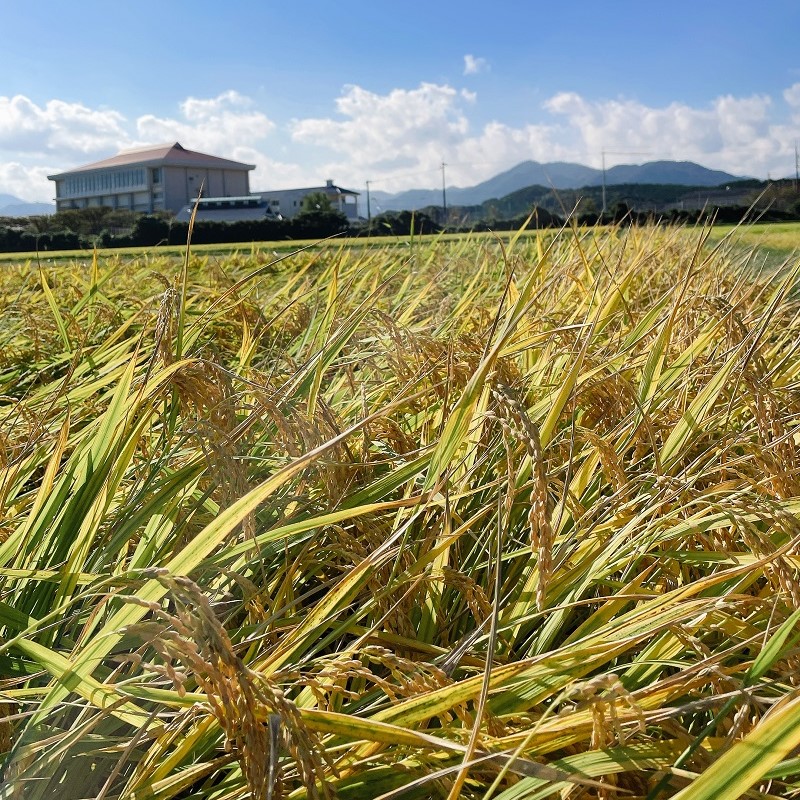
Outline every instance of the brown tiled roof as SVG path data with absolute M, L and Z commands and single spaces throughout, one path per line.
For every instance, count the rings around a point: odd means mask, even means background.
M 106 169 L 131 165 L 204 167 L 208 168 L 250 170 L 256 166 L 185 149 L 179 142 L 174 143 L 122 151 L 113 157 L 78 167 L 58 174 L 47 176 L 51 179 L 57 179 L 73 173 Z

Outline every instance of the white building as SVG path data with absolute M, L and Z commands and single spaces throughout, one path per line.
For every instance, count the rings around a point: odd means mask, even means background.
M 249 172 L 256 166 L 189 150 L 176 143 L 123 151 L 110 158 L 47 177 L 56 183 L 56 211 L 93 206 L 107 206 L 145 212 L 162 210 L 176 212 L 196 198 L 201 189 L 204 197 L 241 197 L 250 195 L 249 184 Z
M 274 213 L 267 202 L 259 195 L 251 195 L 240 197 L 205 197 L 187 204 L 180 209 L 175 216 L 176 221 L 188 222 L 194 213 L 197 222 L 204 221 L 234 222 L 250 220 L 268 219 L 280 219 L 278 215 Z
M 326 195 L 330 201 L 332 209 L 341 213 L 349 220 L 355 221 L 359 218 L 358 209 L 358 201 L 359 193 L 351 190 L 344 189 L 334 184 L 332 179 L 328 179 L 324 186 L 303 188 L 254 192 L 262 197 L 274 214 L 279 214 L 286 218 L 291 218 L 297 215 L 302 209 L 304 197 L 313 193 L 321 193 Z

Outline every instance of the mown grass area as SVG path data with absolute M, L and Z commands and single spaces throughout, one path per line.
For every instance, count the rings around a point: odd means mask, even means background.
M 222 257 L 237 256 L 241 253 L 262 260 L 270 260 L 274 257 L 294 253 L 299 249 L 317 247 L 327 247 L 327 242 L 291 240 L 293 241 L 248 243 L 192 245 L 193 252 L 210 257 L 218 256 Z M 0 253 L 0 267 L 4 264 L 29 264 L 47 266 L 66 264 L 75 261 L 93 259 L 92 250 L 65 250 L 18 253 Z M 156 256 L 182 261 L 186 248 L 182 246 L 160 245 L 154 247 L 141 247 L 102 249 L 97 250 L 102 259 L 118 259 L 133 260 L 141 258 L 152 258 Z
M 202 256 L 221 259 L 248 257 L 262 263 L 293 254 L 300 250 L 328 250 L 332 246 L 345 246 L 353 250 L 374 249 L 408 248 L 415 242 L 452 242 L 462 240 L 466 234 L 458 233 L 441 233 L 409 236 L 381 236 L 356 238 L 336 235 L 324 240 L 290 240 L 220 244 L 192 244 L 192 252 Z M 24 264 L 46 267 L 93 259 L 92 250 L 66 250 L 62 251 L 16 252 L 0 253 L 0 268 L 5 264 Z M 129 260 L 158 257 L 182 262 L 186 250 L 185 246 L 159 245 L 151 248 L 142 247 L 98 249 L 99 256 L 104 259 L 118 259 Z M 524 237 L 532 235 L 531 231 L 480 232 L 468 235 L 472 241 L 488 239 L 505 243 L 520 235 Z M 541 231 L 543 238 L 556 235 L 557 231 Z
M 800 250 L 800 222 L 784 222 L 782 223 L 758 224 L 735 226 L 715 226 L 712 232 L 712 238 L 717 238 L 721 235 L 735 233 L 735 237 L 743 244 L 779 250 L 790 253 Z
M 744 253 L 748 253 L 758 267 L 781 268 L 787 260 L 792 261 L 800 252 L 800 223 L 793 222 L 733 226 L 727 225 L 713 226 L 709 241 L 715 243 L 727 238 Z
M 336 237 L 326 241 L 312 240 L 291 240 L 267 242 L 192 245 L 193 252 L 212 258 L 238 257 L 242 255 L 257 259 L 260 263 L 278 257 L 289 255 L 301 249 L 328 249 L 331 241 L 356 249 L 371 248 L 408 247 L 410 242 L 453 242 L 464 238 L 465 234 L 419 235 L 415 237 L 377 237 L 356 239 Z M 708 233 L 708 243 L 712 245 L 730 237 L 740 246 L 751 251 L 755 249 L 773 265 L 800 250 L 800 222 L 737 225 L 714 225 Z M 45 267 L 93 258 L 92 252 L 85 250 L 15 253 L 0 253 L 0 264 L 31 264 Z M 151 258 L 155 255 L 182 261 L 185 251 L 183 246 L 161 245 L 154 248 L 141 247 L 98 250 L 102 259 L 124 259 Z M 506 243 L 514 238 L 533 236 L 547 237 L 556 235 L 558 231 L 536 231 L 512 232 L 501 231 L 470 234 L 469 238 L 474 241 L 487 239 Z
M 776 279 L 737 245 L 709 246 L 708 231 L 658 228 L 612 229 L 494 239 L 481 236 L 354 249 L 335 241 L 276 262 L 257 249 L 226 258 L 195 252 L 182 264 L 158 252 L 134 257 L 116 254 L 51 265 L 9 263 L 0 270 L 0 662 L 2 797 L 230 800 L 237 798 L 682 798 L 793 797 L 800 786 L 800 628 L 800 427 L 798 259 Z

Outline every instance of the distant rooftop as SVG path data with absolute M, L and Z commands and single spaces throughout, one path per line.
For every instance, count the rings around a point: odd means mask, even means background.
M 268 195 L 278 195 L 282 193 L 299 193 L 308 194 L 314 192 L 321 192 L 326 193 L 333 189 L 337 194 L 357 196 L 361 194 L 357 191 L 343 188 L 335 184 L 332 179 L 328 179 L 324 186 L 307 187 L 287 189 L 277 189 L 254 192 L 263 196 Z
M 207 168 L 253 170 L 255 165 L 222 158 L 186 149 L 178 142 L 157 145 L 120 151 L 116 156 L 81 166 L 61 173 L 48 176 L 52 181 L 71 174 L 133 165 L 160 166 L 177 166 Z

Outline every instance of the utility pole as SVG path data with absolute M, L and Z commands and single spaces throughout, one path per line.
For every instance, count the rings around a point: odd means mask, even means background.
M 798 183 L 800 180 L 800 153 L 798 150 L 798 142 L 799 141 L 795 140 L 795 180 L 794 184 L 795 194 L 798 190 Z
M 441 165 L 442 175 L 442 185 L 443 225 L 446 225 L 447 221 L 447 207 L 446 198 L 445 177 L 445 173 L 446 163 L 442 161 Z
M 601 152 L 602 162 L 602 214 L 605 214 L 607 209 L 606 192 L 606 163 L 605 158 L 606 154 L 617 155 L 652 155 L 652 153 L 645 151 L 606 151 L 604 148 Z
M 368 229 L 371 233 L 371 216 L 370 193 L 370 185 L 371 181 L 367 180 L 366 183 L 367 212 L 368 214 Z
M 606 178 L 605 155 L 605 150 L 602 150 L 602 204 L 601 217 L 605 215 L 607 209 L 606 194 Z

